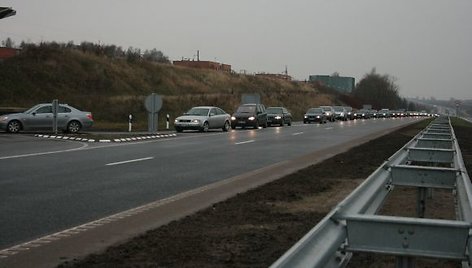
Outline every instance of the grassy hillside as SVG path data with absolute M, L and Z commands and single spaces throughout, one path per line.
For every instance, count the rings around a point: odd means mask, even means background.
M 165 120 L 164 115 L 168 113 L 174 118 L 193 106 L 200 105 L 216 105 L 231 113 L 237 108 L 243 93 L 259 93 L 265 106 L 283 105 L 289 108 L 298 121 L 309 107 L 336 103 L 336 97 L 328 92 L 316 90 L 312 85 L 304 83 L 271 80 L 250 75 L 231 74 L 207 70 L 190 69 L 164 64 L 159 64 L 143 61 L 131 63 L 123 59 L 114 59 L 71 48 L 36 47 L 25 50 L 17 56 L 0 63 L 0 107 L 29 107 L 40 102 L 49 102 L 53 99 L 59 99 L 61 103 L 67 103 L 80 109 L 93 112 L 97 128 L 108 129 L 126 129 L 127 117 L 130 112 L 135 115 L 137 127 L 147 129 L 147 116 L 143 103 L 146 96 L 154 92 L 163 96 L 163 106 L 160 113 L 160 126 L 164 126 Z

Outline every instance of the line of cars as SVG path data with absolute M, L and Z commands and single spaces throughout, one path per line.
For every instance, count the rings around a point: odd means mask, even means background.
M 266 128 L 266 127 L 274 125 L 282 126 L 286 125 L 291 126 L 292 122 L 292 114 L 284 107 L 268 107 L 267 110 L 263 104 L 242 104 L 237 109 L 232 116 L 218 107 L 210 106 L 200 106 L 192 108 L 181 116 L 177 117 L 174 122 L 174 127 L 177 132 L 182 132 L 185 130 L 198 130 L 205 132 L 211 129 L 221 129 L 227 132 L 230 128 L 234 129 L 238 127 L 244 128 L 248 127 L 256 129 L 260 127 Z

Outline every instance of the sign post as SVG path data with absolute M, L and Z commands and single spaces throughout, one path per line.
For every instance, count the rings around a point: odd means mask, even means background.
M 55 135 L 56 134 L 58 133 L 58 120 L 57 115 L 58 117 L 59 104 L 58 99 L 54 99 L 52 102 L 52 108 L 53 120 L 52 129 Z
M 145 98 L 145 107 L 148 112 L 148 132 L 153 133 L 157 132 L 158 122 L 158 113 L 162 106 L 162 100 L 160 96 L 154 93 L 152 93 L 152 94 Z

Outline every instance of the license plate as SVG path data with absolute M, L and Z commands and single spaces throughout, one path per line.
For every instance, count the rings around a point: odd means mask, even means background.
M 239 121 L 238 123 L 243 124 L 247 123 L 244 121 Z

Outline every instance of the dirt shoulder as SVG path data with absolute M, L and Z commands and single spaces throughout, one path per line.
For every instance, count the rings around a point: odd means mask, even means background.
M 236 196 L 199 212 L 146 233 L 123 244 L 108 248 L 105 252 L 88 256 L 84 259 L 64 263 L 59 267 L 268 267 L 318 222 L 340 201 L 381 164 L 428 124 L 422 122 L 389 134 L 343 153 L 278 180 Z M 350 267 L 382 267 L 386 264 L 391 265 L 393 260 L 387 258 L 378 263 L 376 256 L 359 255 L 354 257 Z M 459 140 L 468 140 L 467 133 L 471 133 L 471 124 L 455 129 Z M 443 201 L 450 197 L 448 193 L 442 193 L 445 199 L 438 199 L 438 203 L 431 203 L 431 210 L 449 210 L 449 205 L 439 206 Z M 387 205 L 386 215 L 403 209 L 403 202 L 392 202 Z M 472 143 L 467 141 L 465 145 L 461 144 L 465 160 L 467 155 L 471 157 Z M 401 200 L 406 193 L 401 192 L 397 199 Z M 429 267 L 421 265 L 416 267 Z

